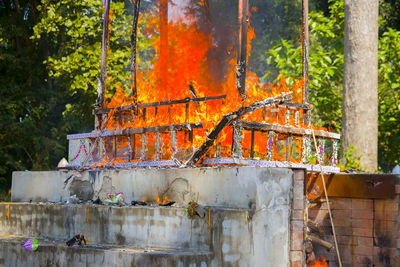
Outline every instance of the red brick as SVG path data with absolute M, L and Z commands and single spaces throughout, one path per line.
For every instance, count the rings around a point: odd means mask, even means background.
M 352 228 L 352 232 L 353 236 L 372 237 L 373 235 L 373 233 L 372 228 Z
M 372 210 L 373 208 L 373 200 L 369 199 L 352 199 L 351 208 L 354 210 Z
M 395 185 L 395 192 L 396 194 L 400 194 L 400 185 Z
M 344 218 L 338 219 L 340 218 L 333 217 L 334 225 L 338 227 L 350 227 L 352 226 L 352 222 L 351 218 Z M 330 220 L 326 220 L 329 222 L 329 226 L 331 224 Z
M 291 231 L 290 236 L 290 242 L 291 250 L 302 250 L 303 246 L 303 232 Z
M 351 213 L 351 218 L 358 219 L 373 219 L 373 213 L 372 209 L 370 210 L 352 210 Z
M 373 220 L 363 219 L 352 219 L 352 227 L 355 228 L 372 228 L 373 226 Z
M 353 235 L 352 228 L 348 227 L 335 227 L 336 235 L 349 236 Z M 332 231 L 331 228 L 330 231 Z
M 302 267 L 303 265 L 302 266 L 302 261 L 290 261 L 290 267 Z
M 298 201 L 300 200 L 296 201 L 295 199 L 292 203 L 292 208 L 295 209 L 304 209 L 304 201 L 302 200 Z
M 359 246 L 355 246 L 352 248 L 353 254 L 354 255 L 361 255 L 366 256 L 373 255 L 373 247 Z
M 304 228 L 304 224 L 303 220 L 292 220 L 290 224 L 291 224 L 291 228 L 290 226 L 291 231 L 294 231 L 303 232 Z
M 333 210 L 332 212 L 332 216 L 335 221 L 338 220 L 348 220 L 352 218 L 352 211 L 350 210 Z
M 399 203 L 397 199 L 393 200 L 392 199 L 390 200 L 376 200 L 374 206 L 374 210 L 377 212 L 394 211 L 398 211 L 398 209 Z
M 304 181 L 304 176 L 305 174 L 303 170 L 295 170 L 293 174 L 293 179 L 296 180 Z
M 295 180 L 293 190 L 293 199 L 296 200 L 303 200 L 304 198 L 304 192 L 303 183 L 297 182 Z
M 292 220 L 304 220 L 304 211 L 302 210 L 292 210 L 292 216 L 291 214 Z
M 372 254 L 370 255 L 354 255 L 353 258 L 353 263 L 357 265 L 358 264 L 362 264 L 363 267 L 368 266 L 371 266 L 373 261 L 373 256 Z M 369 265 L 368 264 L 369 262 Z
M 380 212 L 376 211 L 375 214 L 375 220 L 386 220 L 393 221 L 397 220 L 398 214 L 398 212 L 396 211 L 390 211 Z
M 303 257 L 303 252 L 301 251 L 290 251 L 290 260 L 295 262 L 296 261 L 302 261 Z
M 349 209 L 351 208 L 351 199 L 337 198 L 334 199 L 330 198 L 331 202 L 331 208 L 336 210 Z
M 337 241 L 339 246 L 342 245 L 344 245 L 349 246 L 353 244 L 353 241 L 351 236 L 337 236 Z
M 352 243 L 355 243 L 356 245 L 368 247 L 373 247 L 373 238 L 367 237 L 363 237 L 360 236 L 356 237 L 352 237 L 357 241 Z

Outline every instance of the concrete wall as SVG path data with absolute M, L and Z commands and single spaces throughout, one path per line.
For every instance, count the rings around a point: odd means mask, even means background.
M 123 192 L 127 202 L 144 198 L 148 200 L 154 199 L 157 193 L 168 197 L 176 201 L 178 206 L 183 206 L 193 199 L 204 206 L 212 206 L 211 213 L 211 250 L 215 255 L 214 262 L 224 264 L 220 266 L 289 266 L 289 219 L 291 202 L 293 170 L 288 169 L 274 168 L 232 167 L 230 168 L 198 168 L 176 169 L 144 169 L 122 170 L 86 171 L 80 174 L 69 172 L 17 172 L 13 173 L 12 196 L 12 201 L 66 201 L 70 195 L 75 195 L 84 200 L 104 197 L 106 193 L 110 192 L 114 193 Z M 204 233 L 208 234 L 208 223 L 203 221 L 203 225 L 193 229 L 201 229 L 195 235 L 199 234 L 193 246 L 205 240 Z M 230 212 L 229 209 L 241 209 L 241 211 Z M 168 229 L 161 227 L 157 231 L 168 231 Z M 129 220 L 122 224 L 129 225 Z M 182 216 L 181 211 L 175 211 Z M 118 208 L 125 212 L 124 208 Z
M 155 200 L 156 194 L 167 196 L 176 201 L 179 205 L 183 205 L 192 200 L 205 205 L 236 208 L 257 208 L 289 204 L 290 196 L 292 170 L 283 168 L 235 167 L 227 168 L 222 167 L 218 168 L 196 168 L 146 169 L 86 171 L 80 173 L 73 171 L 14 172 L 12 182 L 12 201 L 55 202 L 66 202 L 71 195 L 77 195 L 80 199 L 85 200 L 100 198 L 105 198 L 106 193 L 114 193 L 123 192 L 127 202 L 144 198 L 149 201 Z

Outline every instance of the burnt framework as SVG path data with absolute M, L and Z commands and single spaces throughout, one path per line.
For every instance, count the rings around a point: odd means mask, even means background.
M 121 150 L 125 150 L 123 158 L 125 162 L 113 163 L 113 167 L 168 166 L 175 166 L 180 165 L 184 162 L 195 164 L 199 162 L 204 165 L 223 164 L 231 164 L 284 167 L 295 166 L 313 169 L 309 159 L 313 157 L 311 150 L 311 130 L 307 128 L 300 128 L 300 121 L 307 127 L 311 127 L 311 106 L 308 101 L 308 0 L 302 0 L 302 60 L 303 94 L 302 103 L 296 103 L 281 99 L 277 105 L 264 106 L 264 113 L 267 106 L 277 119 L 281 110 L 285 112 L 284 125 L 275 123 L 255 122 L 240 120 L 238 114 L 244 111 L 239 110 L 231 114 L 224 115 L 222 120 L 207 137 L 202 146 L 188 148 L 186 144 L 178 144 L 178 134 L 184 134 L 186 142 L 193 145 L 193 140 L 196 130 L 204 128 L 201 122 L 190 123 L 189 112 L 190 107 L 197 109 L 201 103 L 206 104 L 210 101 L 223 101 L 227 95 L 201 97 L 199 99 L 194 91 L 191 98 L 150 103 L 137 103 L 112 109 L 108 108 L 103 108 L 107 59 L 108 33 L 110 0 L 106 0 L 104 12 L 101 69 L 98 92 L 98 96 L 93 113 L 96 117 L 96 130 L 90 133 L 73 135 L 67 137 L 70 141 L 70 166 L 74 166 L 82 151 L 83 165 L 92 165 L 98 161 L 107 154 L 112 158 L 120 158 Z M 245 99 L 247 57 L 247 50 L 248 0 L 239 0 L 238 21 L 239 30 L 237 55 L 236 84 L 239 95 Z M 167 106 L 169 122 L 174 114 L 170 113 L 173 106 L 185 105 L 185 123 L 176 125 L 172 124 L 138 128 L 124 127 L 125 122 L 147 121 L 149 111 L 154 109 L 155 117 L 159 108 Z M 340 135 L 324 131 L 315 131 L 320 154 L 324 156 L 326 166 L 330 171 L 337 170 L 337 146 Z M 132 95 L 136 99 L 136 51 L 137 27 L 140 5 L 140 0 L 135 0 L 133 26 L 131 38 L 131 51 Z M 160 0 L 160 53 L 166 53 L 168 42 L 168 0 Z M 222 144 L 218 141 L 218 137 L 222 130 L 232 131 L 232 141 L 230 145 L 228 158 Z M 258 141 L 256 137 L 260 133 L 266 135 L 268 146 L 261 149 L 266 153 L 261 153 L 256 149 Z M 167 153 L 167 158 L 163 157 L 162 138 L 168 135 L 168 145 L 172 150 Z M 113 120 L 123 129 L 117 130 L 106 130 L 105 126 L 109 120 Z M 242 143 L 245 133 L 250 133 L 250 148 L 244 148 Z M 301 156 L 293 160 L 292 154 L 300 148 L 295 140 L 301 140 Z M 118 146 L 118 138 L 129 144 L 123 149 Z M 162 84 L 167 85 L 167 76 L 161 73 Z M 285 149 L 283 155 L 278 155 L 278 144 Z M 149 144 L 149 134 L 154 135 L 155 143 Z

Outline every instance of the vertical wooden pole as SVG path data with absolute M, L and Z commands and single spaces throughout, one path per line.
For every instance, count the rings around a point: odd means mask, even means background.
M 131 46 L 131 72 L 132 76 L 131 89 L 131 96 L 133 97 L 135 104 L 137 101 L 137 81 L 136 77 L 137 65 L 137 56 L 136 52 L 137 46 L 137 31 L 139 15 L 141 0 L 135 0 L 134 3 L 134 12 L 132 22 Z
M 237 61 L 236 78 L 236 82 L 237 88 L 241 97 L 245 99 L 246 76 L 247 54 L 247 34 L 248 12 L 248 0 L 239 0 L 239 33 L 238 46 Z
M 95 107 L 98 108 L 102 107 L 104 103 L 105 85 L 106 76 L 107 68 L 107 55 L 108 45 L 109 23 L 110 0 L 106 0 L 105 2 L 103 18 L 103 25 L 102 42 L 101 59 L 100 74 L 100 78 L 98 78 L 98 97 L 95 104 Z
M 159 12 L 160 20 L 159 24 L 160 30 L 160 51 L 159 55 L 160 67 L 160 89 L 164 91 L 168 89 L 168 63 L 169 65 L 168 58 L 168 0 L 160 0 Z
M 303 89 L 303 103 L 308 105 L 309 101 L 309 95 L 308 97 L 309 89 L 309 81 L 308 77 L 309 73 L 309 35 L 308 14 L 309 8 L 308 4 L 308 0 L 302 0 L 302 67 Z M 307 110 L 303 115 L 303 122 L 304 126 L 311 126 L 311 110 Z

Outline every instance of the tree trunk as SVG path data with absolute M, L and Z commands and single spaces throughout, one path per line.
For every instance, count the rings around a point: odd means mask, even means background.
M 342 151 L 344 151 L 350 146 L 354 146 L 355 150 L 355 155 L 361 155 L 361 164 L 367 171 L 372 172 L 377 170 L 377 145 L 378 123 L 378 96 L 377 91 L 378 81 L 378 60 L 377 56 L 378 46 L 378 18 L 379 0 L 344 0 L 345 18 L 344 63 L 343 110 L 342 135 Z

